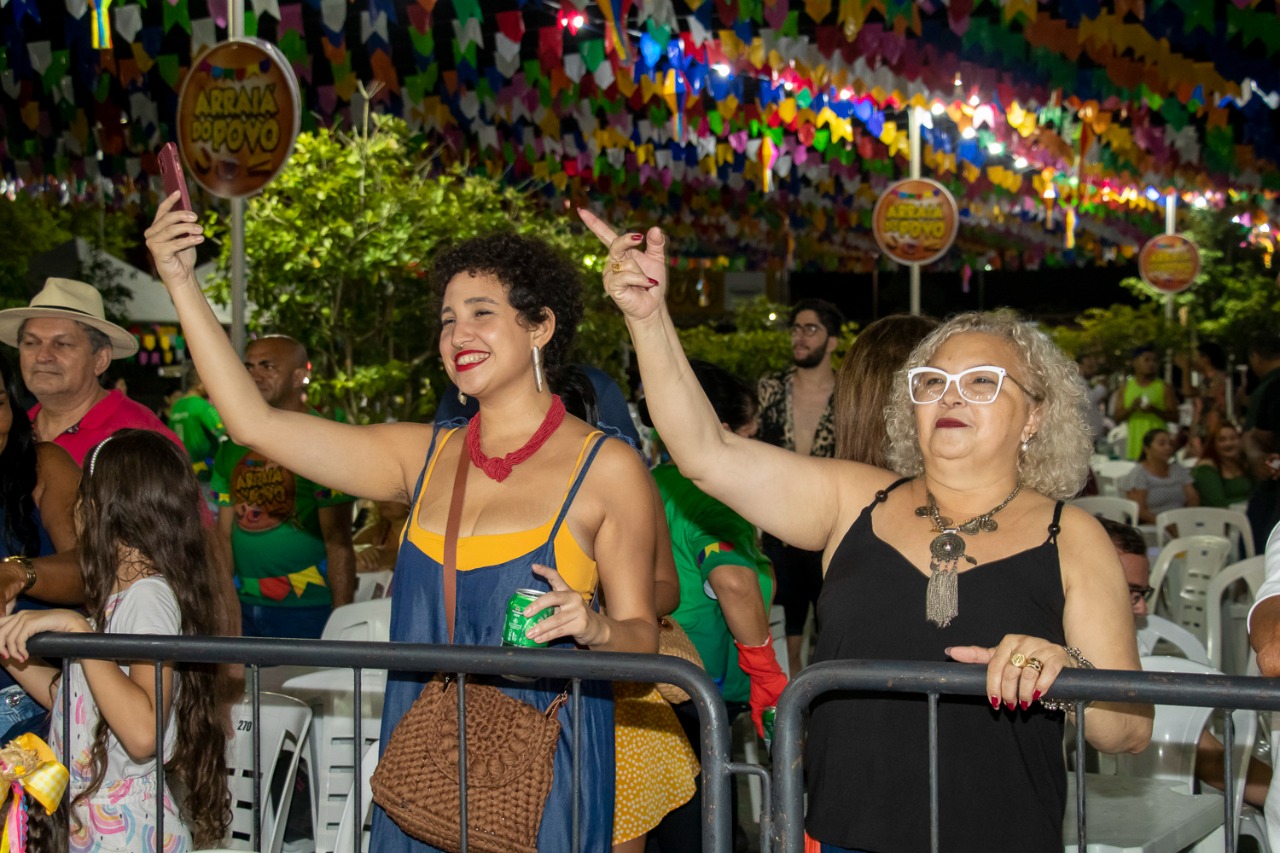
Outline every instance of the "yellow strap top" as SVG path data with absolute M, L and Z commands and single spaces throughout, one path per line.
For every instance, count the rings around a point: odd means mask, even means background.
M 457 544 L 456 567 L 459 572 L 500 564 L 530 553 L 546 542 L 559 513 L 558 509 L 545 523 L 532 529 L 504 533 L 459 537 Z M 596 586 L 596 562 L 587 555 L 573 536 L 566 519 L 561 525 L 554 542 L 557 568 L 564 580 L 575 590 L 589 594 Z M 444 444 L 461 428 L 449 431 L 440 441 L 426 472 L 423 485 L 411 514 L 412 523 L 406 526 L 407 538 L 432 560 L 443 564 L 444 534 L 425 530 L 419 522 L 421 502 Z M 562 497 L 562 507 L 591 442 L 602 433 L 597 431 L 590 434 L 583 443 Z

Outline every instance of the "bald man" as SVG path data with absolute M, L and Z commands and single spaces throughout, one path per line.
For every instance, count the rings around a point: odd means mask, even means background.
M 297 475 L 227 436 L 220 444 L 215 460 L 211 485 L 218 498 L 218 533 L 230 544 L 245 636 L 319 638 L 332 608 L 351 602 L 355 584 L 355 558 L 352 540 L 352 497 L 329 490 Z M 307 350 L 297 341 L 281 334 L 253 340 L 246 350 L 245 365 L 266 403 L 276 408 L 320 416 L 304 399 L 309 374 Z

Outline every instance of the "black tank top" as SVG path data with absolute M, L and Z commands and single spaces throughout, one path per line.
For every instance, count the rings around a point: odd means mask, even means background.
M 959 615 L 944 629 L 925 620 L 926 577 L 872 530 L 872 510 L 906 479 L 885 489 L 855 520 L 831 560 L 816 609 L 820 628 L 814 661 L 859 659 L 946 662 L 945 648 L 955 645 L 995 646 L 1008 633 L 1021 633 L 1063 643 L 1064 598 L 1056 538 L 1063 503 L 1057 503 L 1045 543 L 1003 559 L 981 564 L 959 575 Z M 923 694 L 849 691 L 824 694 L 812 706 L 805 755 L 808 833 L 820 842 L 876 853 L 929 850 L 928 708 Z M 1063 715 L 1034 705 L 1027 711 L 993 710 L 985 697 L 942 696 L 939 702 L 939 838 L 942 851 L 1060 851 L 1067 785 L 1063 756 Z

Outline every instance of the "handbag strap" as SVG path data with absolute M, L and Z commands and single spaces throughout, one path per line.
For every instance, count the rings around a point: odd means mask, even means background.
M 443 561 L 443 579 L 448 642 L 453 643 L 456 603 L 456 561 L 457 541 L 469 463 L 467 448 L 463 446 L 460 450 L 445 531 Z

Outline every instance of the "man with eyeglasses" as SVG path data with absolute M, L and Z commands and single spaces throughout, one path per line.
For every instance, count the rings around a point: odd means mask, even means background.
M 835 449 L 834 417 L 832 407 L 835 377 L 831 359 L 840 341 L 840 331 L 845 318 L 833 303 L 819 299 L 805 299 L 792 306 L 789 317 L 793 362 L 792 369 L 760 378 L 757 391 L 760 411 L 757 439 L 810 456 L 833 457 Z M 810 607 L 816 603 L 822 582 L 821 553 L 797 549 L 766 535 L 764 548 L 774 564 L 777 583 L 777 601 L 784 607 L 789 669 L 792 676 L 801 669 L 803 632 Z
M 1132 611 L 1135 619 L 1139 654 L 1145 656 L 1152 655 L 1161 635 L 1151 624 L 1162 618 L 1150 613 L 1154 591 L 1150 584 L 1150 563 L 1149 554 L 1143 534 L 1131 525 L 1099 517 L 1100 521 L 1110 538 L 1118 553 L 1128 586 Z M 1224 750 L 1221 742 L 1205 729 L 1201 733 L 1196 752 L 1196 776 L 1198 780 L 1219 790 L 1223 789 Z M 1246 779 L 1245 801 L 1261 808 L 1270 785 L 1271 768 L 1251 757 Z

